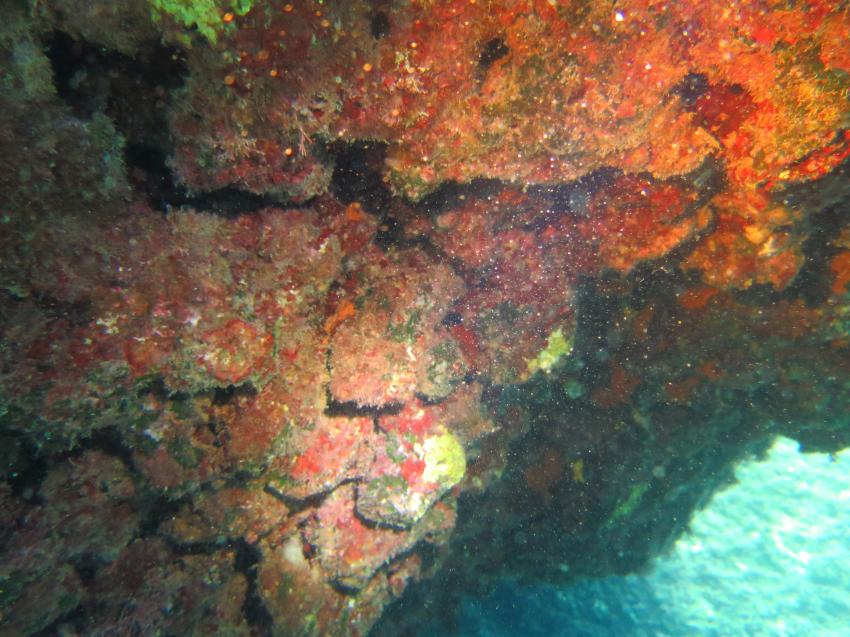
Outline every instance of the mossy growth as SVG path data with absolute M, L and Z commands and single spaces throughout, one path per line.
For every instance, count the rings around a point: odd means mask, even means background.
M 449 395 L 457 384 L 462 381 L 467 371 L 463 356 L 458 346 L 454 340 L 450 339 L 439 343 L 428 352 L 429 362 L 425 381 L 420 388 L 421 392 L 431 398 L 443 398 Z
M 19 570 L 17 570 L 5 575 L 0 575 L 0 609 L 5 609 L 20 598 L 24 593 L 29 580 L 26 574 Z
M 212 43 L 216 43 L 220 34 L 227 29 L 232 28 L 232 24 L 224 21 L 224 15 L 229 13 L 241 16 L 247 14 L 253 6 L 253 0 L 150 0 L 153 20 L 157 23 L 161 22 L 164 17 L 168 17 L 173 21 L 186 28 L 196 28 L 199 33 Z M 184 44 L 189 44 L 189 39 L 185 38 Z
M 447 489 L 457 484 L 463 479 L 466 469 L 466 461 L 464 449 L 457 437 L 449 432 L 429 438 L 423 443 L 425 467 L 422 477 L 423 481 L 436 483 Z
M 421 311 L 415 310 L 409 314 L 404 322 L 392 323 L 388 326 L 388 337 L 393 341 L 405 343 L 414 343 L 420 334 L 419 324 L 421 320 Z
M 573 347 L 573 338 L 571 334 L 568 338 L 564 333 L 563 329 L 559 327 L 550 333 L 548 338 L 546 347 L 538 353 L 536 357 L 527 361 L 528 371 L 531 375 L 538 371 L 549 373 L 562 357 L 569 355 L 572 351 Z
M 202 452 L 193 446 L 189 440 L 181 436 L 172 439 L 167 442 L 167 449 L 170 456 L 180 464 L 183 468 L 196 468 L 200 464 L 202 457 Z
M 632 514 L 642 500 L 643 496 L 650 486 L 648 483 L 640 483 L 632 487 L 627 498 L 619 503 L 617 507 L 612 514 L 609 522 L 613 523 Z

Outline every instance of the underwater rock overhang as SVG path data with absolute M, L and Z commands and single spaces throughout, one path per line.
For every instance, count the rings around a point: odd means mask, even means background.
M 502 577 L 553 583 L 638 569 L 682 531 L 693 509 L 726 481 L 735 462 L 781 432 L 816 450 L 847 446 L 850 225 L 846 221 L 850 146 L 850 17 L 845 3 L 585 2 L 437 0 L 345 2 L 32 0 L 11 6 L 0 29 L 3 75 L 0 177 L 0 282 L 0 431 L 4 478 L 0 491 L 0 631 L 26 636 L 72 629 L 86 633 L 395 635 L 416 626 L 429 607 L 486 590 Z

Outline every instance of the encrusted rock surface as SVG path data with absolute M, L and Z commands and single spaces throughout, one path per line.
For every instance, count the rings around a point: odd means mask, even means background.
M 11 5 L 0 28 L 0 523 L 0 634 L 395 635 L 414 630 L 429 611 L 447 614 L 460 595 L 484 593 L 502 578 L 558 583 L 638 569 L 681 534 L 693 509 L 724 484 L 736 462 L 784 433 L 810 449 L 834 451 L 850 443 L 850 226 L 844 213 L 850 201 L 850 15 L 845 4 L 824 2 L 582 2 L 439 0 L 328 2 L 32 0 Z

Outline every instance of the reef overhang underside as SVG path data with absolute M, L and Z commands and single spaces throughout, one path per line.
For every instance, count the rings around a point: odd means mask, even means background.
M 782 433 L 812 450 L 838 451 L 850 442 L 850 159 L 850 11 L 846 2 L 551 2 L 544 0 L 382 0 L 343 2 L 30 0 L 12 3 L 0 28 L 0 397 L 0 634 L 361 635 L 411 634 L 434 609 L 448 609 L 461 595 L 484 594 L 502 579 L 556 583 L 639 570 L 682 533 L 693 511 L 730 480 L 732 467 Z

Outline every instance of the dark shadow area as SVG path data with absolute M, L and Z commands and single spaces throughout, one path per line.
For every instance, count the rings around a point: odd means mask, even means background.
M 358 201 L 369 213 L 379 216 L 388 209 L 393 198 L 392 194 L 382 178 L 381 173 L 386 155 L 386 143 L 366 141 L 347 144 L 338 143 L 331 146 L 328 151 L 335 157 L 335 166 L 331 184 L 331 191 L 337 199 L 346 204 Z
M 370 28 L 372 36 L 376 40 L 381 39 L 389 35 L 390 33 L 391 26 L 388 14 L 384 11 L 377 8 L 372 13 L 370 17 Z
M 510 50 L 502 37 L 496 37 L 485 42 L 481 49 L 478 62 L 478 68 L 480 72 L 484 73 L 497 61 L 507 56 Z
M 809 307 L 815 307 L 827 301 L 832 292 L 833 274 L 830 269 L 830 260 L 841 250 L 833 242 L 847 225 L 847 212 L 850 207 L 850 200 L 835 205 L 820 213 L 812 216 L 809 233 L 802 247 L 806 259 L 797 276 L 785 292 L 790 296 L 803 299 Z
M 143 46 L 134 58 L 55 30 L 45 38 L 45 50 L 54 70 L 54 81 L 58 95 L 66 102 L 75 116 L 81 119 L 89 119 L 100 111 L 109 116 L 130 145 L 138 144 L 160 148 L 165 155 L 171 150 L 166 116 L 169 97 L 169 92 L 182 86 L 187 69 L 183 53 L 178 49 L 152 41 Z
M 270 637 L 272 633 L 273 620 L 262 600 L 258 590 L 258 567 L 261 557 L 259 549 L 240 539 L 235 545 L 236 551 L 234 565 L 235 571 L 243 573 L 248 583 L 248 588 L 242 610 L 245 619 L 252 629 L 252 634 L 258 637 Z
M 672 93 L 678 96 L 682 105 L 689 108 L 694 106 L 698 98 L 705 94 L 708 90 L 710 86 L 707 76 L 701 73 L 691 72 L 685 76 L 677 86 L 673 88 Z
M 7 464 L 3 469 L 7 481 L 11 487 L 13 494 L 29 504 L 43 504 L 44 500 L 40 497 L 39 490 L 47 474 L 48 467 L 52 466 L 44 455 L 39 453 L 35 447 L 21 435 L 10 431 L 1 433 L 0 442 L 4 447 L 3 451 L 4 459 Z
M 344 402 L 336 401 L 329 395 L 324 414 L 331 417 L 343 417 L 347 418 L 368 417 L 375 418 L 387 415 L 395 415 L 401 412 L 404 406 L 402 403 L 392 403 L 378 406 L 372 405 L 360 405 L 355 402 Z
M 423 215 L 434 216 L 453 208 L 459 207 L 467 197 L 474 197 L 482 199 L 493 197 L 504 188 L 504 183 L 494 179 L 478 179 L 468 183 L 446 182 L 440 185 L 437 189 L 414 204 L 414 209 Z

